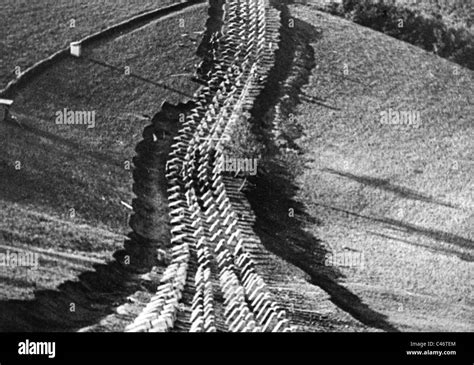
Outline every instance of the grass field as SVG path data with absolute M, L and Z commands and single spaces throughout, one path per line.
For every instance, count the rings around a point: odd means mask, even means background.
M 53 288 L 60 282 L 74 277 L 84 266 L 71 270 L 62 266 L 67 262 L 74 269 L 78 264 L 66 258 L 58 263 L 54 256 L 68 253 L 83 257 L 87 265 L 89 259 L 105 260 L 115 250 L 123 245 L 124 235 L 130 232 L 128 221 L 130 210 L 122 205 L 121 201 L 132 204 L 132 164 L 128 170 L 125 161 L 132 161 L 136 144 L 141 140 L 143 129 L 165 100 L 175 102 L 188 99 L 198 87 L 186 74 L 191 73 L 199 59 L 194 55 L 206 18 L 206 6 L 197 6 L 174 17 L 170 16 L 108 42 L 86 49 L 83 59 L 69 58 L 55 65 L 37 77 L 18 94 L 12 111 L 19 123 L 0 124 L 0 250 L 22 248 L 50 250 L 55 255 L 44 254 L 45 263 L 29 280 L 18 285 L 15 277 L 2 276 L 1 297 L 21 297 L 31 292 L 36 281 L 36 288 Z M 55 125 L 55 113 L 65 108 L 72 110 L 87 110 L 96 112 L 96 127 Z M 179 19 L 184 19 L 185 28 L 178 28 Z M 15 170 L 15 161 L 21 162 L 21 169 Z M 124 70 L 128 65 L 131 75 L 126 75 Z M 177 91 L 166 89 L 162 85 Z
M 410 45 L 338 18 L 305 7 L 295 6 L 290 9 L 295 17 L 315 26 L 317 31 L 311 42 L 315 63 L 308 84 L 302 89 L 302 101 L 295 111 L 295 119 L 304 132 L 297 142 L 303 153 L 304 171 L 298 178 L 298 201 L 307 208 L 307 213 L 321 223 L 305 225 L 306 232 L 332 252 L 356 252 L 364 258 L 364 267 L 338 267 L 342 274 L 338 281 L 373 309 L 387 316 L 389 322 L 400 330 L 447 331 L 472 330 L 473 299 L 472 294 L 474 234 L 473 157 L 472 100 L 474 75 L 472 71 L 462 68 L 453 73 L 458 66 Z M 382 124 L 381 113 L 391 108 L 395 110 L 412 110 L 421 112 L 421 119 L 417 126 Z
M 282 181 L 270 163 L 264 166 L 265 173 L 283 186 L 261 184 L 260 173 L 249 195 L 258 219 L 254 227 L 265 246 L 291 262 L 279 261 L 275 279 L 280 299 L 288 294 L 289 311 L 299 311 L 321 324 L 321 330 L 354 331 L 392 330 L 413 331 L 468 331 L 473 329 L 472 265 L 474 245 L 472 123 L 473 72 L 409 44 L 310 7 L 292 6 L 290 15 L 296 19 L 301 44 L 286 37 L 288 52 L 281 63 L 281 82 L 273 83 L 278 93 L 280 84 L 291 84 L 280 97 L 274 116 L 281 118 L 281 150 L 294 160 L 295 181 Z M 199 86 L 189 79 L 199 59 L 194 55 L 207 19 L 206 6 L 197 6 L 102 43 L 85 48 L 83 58 L 66 58 L 36 77 L 17 96 L 12 110 L 18 121 L 0 124 L 0 254 L 12 250 L 24 250 L 40 254 L 39 270 L 0 268 L 0 319 L 16 328 L 43 329 L 54 318 L 52 328 L 76 329 L 95 324 L 137 290 L 154 292 L 156 284 L 138 274 L 123 280 L 113 265 L 103 265 L 99 274 L 79 278 L 96 264 L 110 260 L 112 252 L 122 248 L 131 211 L 121 203 L 132 204 L 132 165 L 127 169 L 145 127 L 164 101 L 186 101 Z M 83 35 L 102 28 L 104 19 L 112 23 L 147 9 L 153 1 L 135 0 L 140 6 L 117 5 L 117 12 L 107 13 L 113 1 L 95 1 L 92 8 L 79 7 L 84 17 L 93 17 Z M 95 112 L 95 128 L 55 124 L 56 113 L 65 109 Z M 60 34 L 41 58 L 61 47 L 70 30 L 47 13 L 39 35 Z M 390 110 L 412 111 L 420 114 L 420 122 L 415 125 L 392 125 L 382 122 L 381 113 Z M 324 261 L 324 254 L 355 254 L 360 260 L 353 266 Z M 26 48 L 28 31 L 13 23 L 21 37 L 8 44 L 18 44 L 18 53 L 35 54 L 33 44 Z M 94 313 L 83 318 L 68 311 L 71 298 L 81 300 L 81 306 Z M 65 0 L 57 7 L 67 20 L 76 10 Z M 260 98 L 262 110 L 273 102 Z M 125 291 L 113 287 L 122 280 Z M 293 115 L 287 120 L 281 117 L 289 110 Z M 58 283 L 79 283 L 58 288 Z M 273 96 L 269 87 L 264 96 Z
M 8 82 L 15 78 L 15 69 L 17 65 L 22 70 L 47 57 L 56 51 L 66 46 L 72 41 L 80 39 L 88 35 L 143 12 L 176 2 L 172 0 L 127 0 L 123 1 L 105 0 L 3 0 L 2 4 L 2 11 L 0 24 L 2 37 L 0 45 L 0 88 L 5 87 Z

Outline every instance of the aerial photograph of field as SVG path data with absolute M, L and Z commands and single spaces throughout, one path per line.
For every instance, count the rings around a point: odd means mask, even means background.
M 0 93 L 0 334 L 36 333 L 227 332 L 283 332 L 372 334 L 397 333 L 474 333 L 474 4 L 467 0 L 1 0 Z M 457 342 L 428 349 L 447 361 L 455 359 Z M 19 343 L 18 355 L 40 354 L 34 343 Z M 412 344 L 402 350 L 427 350 Z

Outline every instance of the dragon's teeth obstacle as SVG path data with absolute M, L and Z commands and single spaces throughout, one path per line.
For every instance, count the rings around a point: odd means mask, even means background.
M 259 238 L 250 236 L 239 228 L 244 223 L 240 222 L 228 197 L 221 170 L 214 165 L 223 157 L 224 144 L 229 140 L 232 127 L 252 109 L 255 99 L 263 88 L 267 76 L 274 63 L 274 56 L 279 40 L 280 14 L 265 0 L 231 0 L 226 2 L 211 0 L 211 6 L 224 7 L 223 28 L 213 36 L 211 68 L 208 81 L 196 97 L 195 106 L 180 123 L 178 135 L 174 139 L 166 168 L 171 229 L 171 262 L 164 273 L 156 293 L 140 315 L 127 327 L 127 331 L 165 332 L 175 330 L 181 313 L 187 312 L 187 323 L 179 326 L 193 332 L 235 331 L 252 332 L 271 331 L 280 332 L 293 330 L 284 312 L 274 300 L 264 281 L 255 269 L 255 264 L 246 246 Z M 224 309 L 216 308 L 215 293 L 222 294 Z M 193 292 L 192 299 L 185 299 L 187 291 Z M 190 270 L 195 274 L 191 278 Z

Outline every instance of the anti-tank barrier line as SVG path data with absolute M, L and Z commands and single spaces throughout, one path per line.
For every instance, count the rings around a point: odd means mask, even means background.
M 252 275 L 254 275 L 253 277 L 256 279 L 254 280 L 259 280 L 259 279 L 256 275 L 255 277 L 255 274 L 252 273 Z M 272 307 L 276 309 L 278 308 L 273 304 Z M 280 313 L 282 313 L 281 311 Z
M 189 148 L 185 150 L 185 144 L 202 147 L 199 150 L 205 152 L 209 150 L 213 147 L 213 141 L 199 145 L 203 135 L 209 135 L 210 130 L 212 132 L 211 136 L 215 134 L 220 134 L 227 129 L 228 123 L 222 121 L 224 118 L 233 122 L 237 112 L 243 109 L 247 109 L 249 94 L 257 90 L 248 76 L 250 65 L 254 67 L 255 61 L 261 53 L 262 48 L 257 42 L 251 42 L 252 44 L 246 48 L 242 46 L 238 48 L 238 62 L 242 57 L 243 61 L 240 64 L 242 72 L 238 72 L 239 76 L 235 78 L 235 83 L 243 86 L 238 86 L 234 91 L 233 95 L 238 94 L 237 102 L 233 99 L 230 100 L 235 103 L 231 111 L 227 110 L 233 106 L 224 106 L 210 87 L 200 98 L 202 108 L 193 109 L 194 117 L 188 118 L 186 128 L 180 129 L 180 137 L 175 140 L 177 141 L 173 146 L 173 150 L 170 156 L 177 159 L 175 167 L 166 175 L 170 182 L 170 189 L 177 187 L 182 193 L 177 195 L 174 189 L 175 198 L 180 197 L 180 200 L 172 201 L 171 204 L 176 203 L 173 207 L 186 209 L 181 202 L 185 200 L 183 196 L 192 185 L 192 181 L 187 177 L 189 173 L 193 173 L 196 168 L 191 161 L 193 157 Z M 220 271 L 221 279 L 227 278 L 235 284 L 239 282 L 238 278 L 228 270 L 223 270 Z M 201 153 L 201 157 L 198 162 L 198 168 L 202 176 L 205 177 L 205 173 L 209 168 L 209 163 L 204 160 Z M 209 113 L 206 109 L 205 105 L 211 101 L 215 101 L 215 109 Z M 184 180 L 179 174 L 180 171 L 187 163 L 190 167 L 185 171 Z M 207 228 L 209 236 L 215 230 L 216 225 L 214 224 Z M 173 228 L 173 234 L 178 233 L 182 227 L 182 223 L 178 228 Z M 226 64 L 235 65 L 235 58 L 233 63 L 227 60 L 223 60 Z M 221 84 L 220 90 L 227 91 L 227 86 Z M 180 219 L 175 217 L 174 223 L 179 225 Z M 256 32 L 252 32 L 250 38 L 256 38 Z M 199 122 L 195 121 L 197 117 L 201 118 Z M 245 292 L 239 291 L 245 298 Z M 225 118 L 229 113 L 231 118 Z M 225 128 L 219 128 L 223 123 Z M 238 327 L 233 328 L 238 330 L 243 328 Z M 248 6 L 254 2 L 247 2 Z M 220 284 L 226 285 L 225 281 Z M 238 287 L 243 288 L 239 283 Z M 206 120 L 207 116 L 211 120 Z M 231 34 L 230 40 L 233 39 Z M 228 78 L 227 81 L 233 80 Z M 229 223 L 228 219 L 225 223 Z M 238 70 L 239 65 L 236 65 Z

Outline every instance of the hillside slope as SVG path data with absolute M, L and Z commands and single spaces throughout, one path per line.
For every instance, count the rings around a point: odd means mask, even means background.
M 92 264 L 105 263 L 115 251 L 123 247 L 125 237 L 131 230 L 128 223 L 131 210 L 120 202 L 131 205 L 134 195 L 132 191 L 133 158 L 136 154 L 135 149 L 142 136 L 143 129 L 165 100 L 175 102 L 188 99 L 199 86 L 187 75 L 199 60 L 195 54 L 197 40 L 205 26 L 207 7 L 203 4 L 154 22 L 129 34 L 123 34 L 109 42 L 91 45 L 84 50 L 84 57 L 77 59 L 70 57 L 53 66 L 30 82 L 16 97 L 12 112 L 17 118 L 17 122 L 0 123 L 0 254 L 25 250 L 38 253 L 40 262 L 38 270 L 0 268 L 0 304 L 16 299 L 31 299 L 35 290 L 55 289 L 62 282 L 76 278 L 80 273 L 92 269 Z M 84 125 L 56 125 L 55 114 L 65 108 L 75 111 L 89 110 L 95 112 L 95 126 L 91 129 Z M 185 21 L 185 29 L 178 28 L 180 18 Z M 124 73 L 125 65 L 131 69 L 131 76 Z M 171 134 L 160 136 L 164 144 Z M 164 232 L 168 227 L 160 227 Z
M 294 118 L 302 132 L 297 144 L 303 153 L 304 171 L 297 179 L 299 189 L 296 199 L 319 224 L 306 224 L 305 231 L 336 257 L 358 257 L 351 265 L 329 260 L 319 273 L 327 271 L 327 276 L 313 282 L 333 295 L 333 300 L 350 309 L 351 303 L 338 293 L 330 283 L 337 282 L 371 308 L 387 316 L 387 320 L 399 330 L 422 331 L 465 331 L 474 329 L 473 314 L 472 279 L 474 251 L 473 180 L 473 116 L 474 73 L 415 47 L 346 21 L 301 5 L 291 7 L 292 15 L 314 29 L 311 45 L 315 63 L 308 83 L 303 88 Z M 383 115 L 395 111 L 419 112 L 420 122 L 410 125 L 384 123 Z M 341 276 L 331 277 L 331 264 L 337 266 Z
M 146 0 L 130 0 L 124 1 L 104 0 L 91 2 L 87 0 L 31 0 L 27 1 L 3 0 L 0 26 L 2 37 L 0 45 L 0 62 L 2 66 L 0 70 L 0 89 L 6 86 L 8 82 L 15 78 L 16 67 L 23 71 L 45 57 L 49 56 L 63 47 L 88 35 L 136 15 L 160 7 L 175 3 L 173 0 L 162 0 L 158 1 Z

